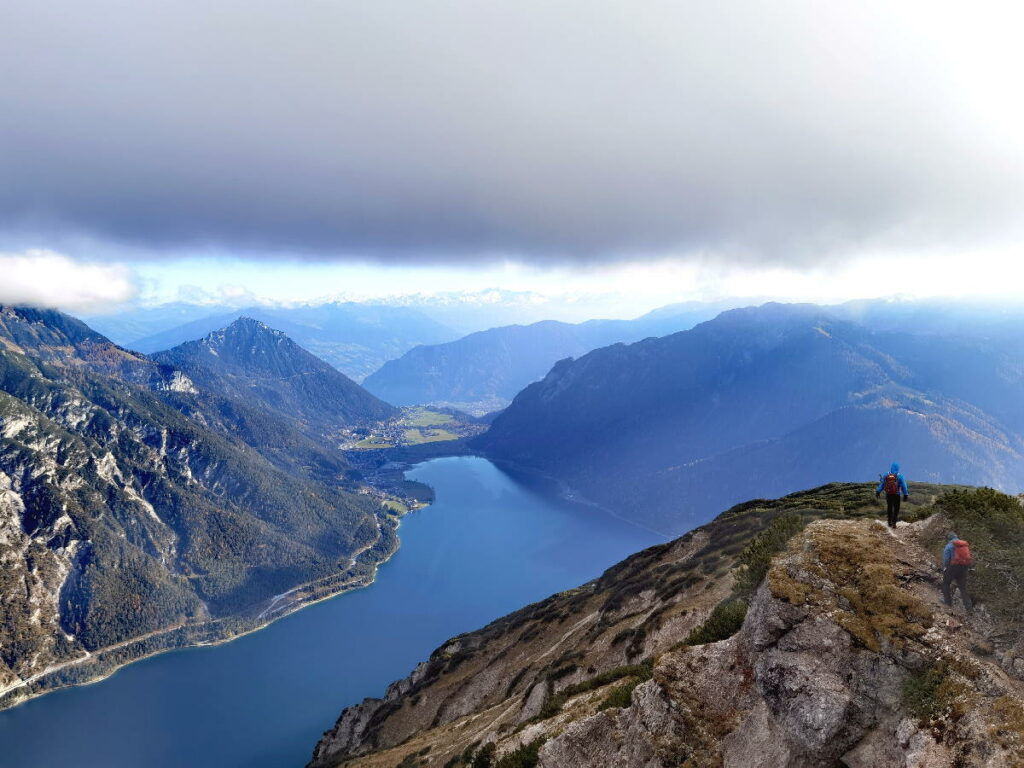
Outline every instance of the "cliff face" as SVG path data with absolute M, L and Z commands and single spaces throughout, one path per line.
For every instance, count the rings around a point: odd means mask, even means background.
M 990 492 L 940 498 L 941 489 L 931 487 L 911 515 L 921 519 L 892 533 L 878 522 L 866 487 L 830 486 L 774 502 L 757 501 L 730 511 L 699 531 L 632 557 L 592 583 L 513 614 L 480 631 L 453 639 L 384 697 L 348 709 L 318 745 L 311 766 L 540 766 L 544 768 L 657 768 L 661 766 L 825 766 L 872 767 L 1015 766 L 1024 764 L 1024 691 L 1019 612 L 998 596 L 1010 586 L 997 575 L 1015 573 L 1020 564 L 1005 560 L 1024 527 L 1024 511 L 1017 502 Z M 983 599 L 972 618 L 941 603 L 936 552 L 951 523 L 968 525 L 980 548 L 975 588 Z M 992 510 L 973 524 L 965 509 L 986 509 Z M 992 544 L 984 530 L 1004 530 Z

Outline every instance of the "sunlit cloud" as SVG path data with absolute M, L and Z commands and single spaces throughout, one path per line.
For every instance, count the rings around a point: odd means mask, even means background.
M 125 265 L 82 262 L 52 251 L 40 250 L 30 250 L 19 253 L 0 253 L 0 303 L 29 305 L 75 311 L 99 312 L 112 309 L 136 296 L 138 290 L 132 271 Z

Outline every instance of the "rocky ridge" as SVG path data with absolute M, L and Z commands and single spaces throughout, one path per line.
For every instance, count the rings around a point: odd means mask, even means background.
M 963 495 L 935 486 L 919 489 L 922 505 L 908 511 L 914 521 L 893 533 L 877 521 L 868 486 L 834 485 L 771 502 L 760 500 L 735 508 L 696 532 L 627 559 L 594 582 L 517 612 L 479 631 L 454 638 L 384 696 L 347 709 L 317 747 L 311 767 L 469 766 L 568 768 L 744 767 L 753 765 L 942 768 L 946 766 L 1008 767 L 1024 764 L 1024 662 L 1020 616 L 997 593 L 1007 591 L 1017 572 L 1000 550 L 990 548 L 985 526 L 1002 531 L 998 540 L 1016 548 L 1024 520 L 1020 503 L 987 490 Z M 971 618 L 941 603 L 936 554 L 951 523 L 970 530 L 986 563 L 975 576 L 982 603 Z

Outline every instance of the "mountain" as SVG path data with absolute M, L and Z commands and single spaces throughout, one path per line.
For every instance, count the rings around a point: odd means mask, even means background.
M 663 308 L 633 320 L 594 320 L 576 324 L 551 321 L 501 327 L 475 333 L 448 343 L 415 347 L 396 360 L 390 361 L 364 380 L 364 386 L 385 400 L 400 405 L 430 404 L 460 408 L 475 415 L 481 415 L 505 407 L 522 388 L 544 376 L 554 363 L 568 357 L 577 357 L 596 348 L 619 342 L 627 342 L 686 329 L 717 314 L 717 306 L 706 304 L 681 304 Z
M 80 319 L 91 328 L 120 346 L 130 347 L 136 341 L 207 317 L 228 315 L 235 311 L 236 307 L 221 305 L 197 304 L 178 301 L 147 307 L 131 308 L 116 312 L 97 315 L 81 315 Z
M 879 519 L 884 511 L 867 484 L 833 484 L 776 500 L 760 499 L 737 506 L 682 537 L 631 556 L 591 582 L 553 596 L 444 643 L 408 677 L 389 686 L 384 696 L 347 707 L 317 745 L 308 768 L 426 768 L 597 768 L 710 767 L 989 768 L 1024 765 L 1024 631 L 1016 585 L 1024 575 L 1024 511 L 1019 500 L 996 492 L 919 484 L 907 514 L 915 521 L 891 533 Z M 948 529 L 970 540 L 977 564 L 970 584 L 976 606 L 973 618 L 942 603 L 938 565 Z
M 394 520 L 345 475 L 347 464 L 291 426 L 296 420 L 251 406 L 253 398 L 230 400 L 231 387 L 196 366 L 197 382 L 181 369 L 116 346 L 78 321 L 56 312 L 0 306 L 0 595 L 0 707 L 52 687 L 90 680 L 130 660 L 164 648 L 217 640 L 259 625 L 312 597 L 368 581 L 377 563 L 395 549 Z M 221 406 L 252 415 L 254 423 L 246 434 L 181 406 L 181 398 L 194 401 L 208 384 L 217 388 Z M 319 471 L 300 466 L 307 445 L 330 465 Z M 275 333 L 259 329 L 279 349 L 289 347 Z
M 624 317 L 635 311 L 636 299 L 623 293 L 553 295 L 529 291 L 490 288 L 477 291 L 460 291 L 394 296 L 380 301 L 390 305 L 414 308 L 463 335 L 487 329 L 512 325 L 527 325 L 543 320 L 555 320 L 570 324 L 608 316 Z M 730 308 L 765 301 L 749 298 L 741 300 L 721 300 L 709 302 L 682 302 L 648 313 L 652 316 L 659 312 L 680 314 L 685 311 L 704 310 L 710 312 L 707 317 Z
M 875 476 L 897 457 L 913 479 L 990 485 L 1012 491 L 1024 487 L 1024 369 L 1019 356 L 1002 344 L 942 335 L 881 332 L 835 318 L 814 305 L 771 305 L 729 311 L 688 331 L 626 345 L 613 345 L 555 365 L 544 379 L 524 389 L 475 444 L 489 456 L 519 468 L 551 475 L 577 493 L 657 530 L 674 534 L 705 521 L 713 511 L 751 496 L 783 493 L 832 479 L 852 480 Z
M 257 403 L 282 418 L 293 419 L 304 433 L 319 438 L 344 427 L 384 420 L 397 414 L 399 410 L 375 397 L 336 369 L 305 350 L 284 334 L 253 318 L 243 317 L 199 340 L 184 343 L 170 350 L 152 355 L 152 359 L 182 371 L 203 391 L 251 404 Z
M 145 337 L 132 339 L 126 346 L 148 353 L 166 350 L 188 341 L 197 340 L 228 325 L 242 316 L 258 320 L 285 333 L 303 348 L 359 381 L 387 361 L 399 356 L 416 345 L 444 342 L 454 338 L 458 335 L 414 308 L 343 302 L 286 308 L 250 307 L 209 315 Z

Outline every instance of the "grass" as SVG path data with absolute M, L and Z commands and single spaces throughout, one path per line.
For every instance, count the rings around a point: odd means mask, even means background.
M 496 748 L 495 743 L 489 743 L 478 749 L 476 744 L 471 745 L 463 753 L 452 758 L 445 764 L 445 768 L 456 768 L 460 766 L 469 766 L 469 768 L 535 768 L 539 761 L 539 752 L 546 740 L 542 737 L 519 747 L 499 759 L 495 760 Z
M 535 768 L 539 761 L 539 751 L 545 742 L 545 738 L 539 738 L 514 750 L 501 758 L 496 762 L 494 768 Z
M 992 706 L 994 724 L 990 727 L 990 736 L 1003 748 L 1012 751 L 1019 759 L 1024 753 L 1024 708 L 1019 701 L 1009 696 L 1004 696 L 997 699 Z
M 451 423 L 455 421 L 454 417 L 450 415 L 426 409 L 413 409 L 408 415 L 402 418 L 402 423 L 409 427 L 436 427 Z
M 395 446 L 394 445 L 385 441 L 378 437 L 371 436 L 362 440 L 354 445 L 351 449 L 358 450 L 370 450 L 392 448 Z
M 784 549 L 791 538 L 801 531 L 806 524 L 805 518 L 796 513 L 784 513 L 773 519 L 767 527 L 753 538 L 741 552 L 738 559 L 742 566 L 737 578 L 736 586 L 734 590 L 737 596 L 751 596 L 757 589 L 767 574 L 772 562 L 773 557 Z
M 409 512 L 409 507 L 400 501 L 388 499 L 383 502 L 383 505 L 390 510 L 398 514 L 403 515 Z
M 632 694 L 636 687 L 641 684 L 641 680 L 635 678 L 621 685 L 617 686 L 611 690 L 598 706 L 598 711 L 603 711 L 612 708 L 628 708 L 632 702 Z
M 427 429 L 411 428 L 404 430 L 403 436 L 404 442 L 410 445 L 416 445 L 425 443 L 446 441 L 459 439 L 459 436 L 445 429 Z
M 795 605 L 813 604 L 832 612 L 837 623 L 865 647 L 877 653 L 885 642 L 901 648 L 905 640 L 922 636 L 931 620 L 931 609 L 901 585 L 892 567 L 891 537 L 886 531 L 874 527 L 869 530 L 849 526 L 840 521 L 827 529 L 815 529 L 807 538 L 807 547 L 794 562 L 773 567 L 768 574 L 768 583 L 774 596 Z

